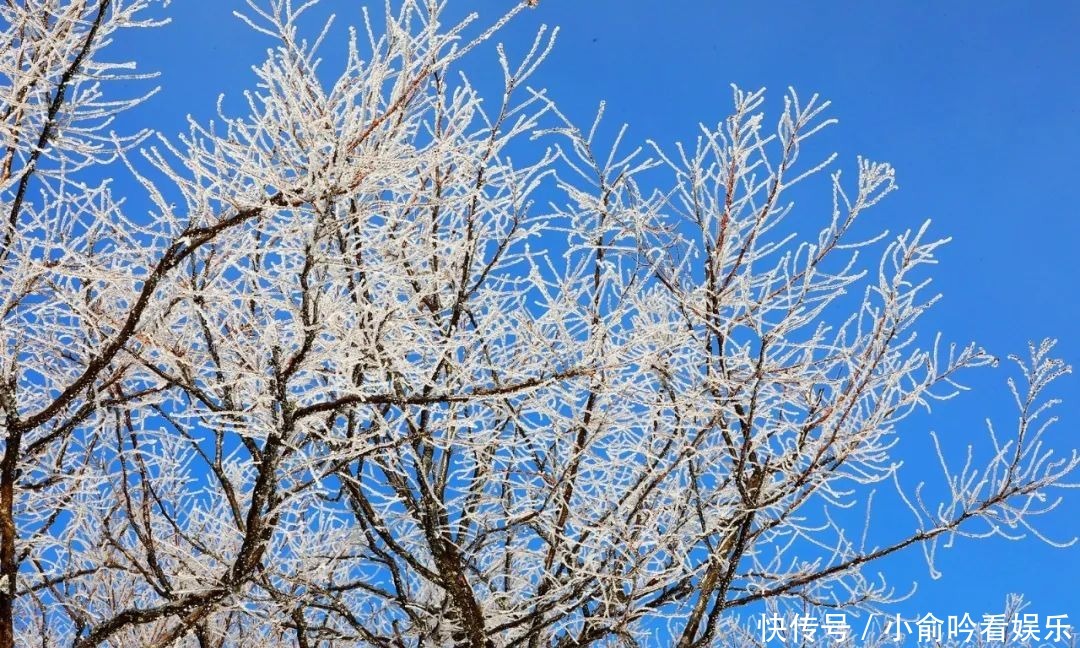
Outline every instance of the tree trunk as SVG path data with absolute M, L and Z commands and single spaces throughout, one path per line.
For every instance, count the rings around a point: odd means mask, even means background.
M 18 455 L 20 450 L 21 432 L 14 430 L 9 427 L 8 435 L 3 458 L 0 462 L 0 648 L 14 648 L 14 631 L 13 606 L 16 593 L 16 577 L 18 566 L 16 560 L 15 544 L 16 532 L 14 517 L 14 495 L 17 472 Z

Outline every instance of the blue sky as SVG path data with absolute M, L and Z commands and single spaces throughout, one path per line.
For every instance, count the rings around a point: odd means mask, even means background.
M 977 341 L 995 354 L 1022 353 L 1028 339 L 1059 337 L 1058 355 L 1080 366 L 1080 210 L 1076 207 L 1075 153 L 1080 150 L 1080 87 L 1075 70 L 1080 63 L 1080 2 L 769 2 L 686 0 L 540 0 L 540 7 L 525 14 L 501 35 L 511 49 L 526 47 L 541 22 L 562 27 L 558 46 L 532 84 L 545 87 L 568 114 L 586 123 L 601 98 L 607 100 L 609 124 L 630 123 L 630 139 L 670 142 L 693 137 L 698 121 L 715 122 L 727 114 L 732 81 L 746 88 L 769 87 L 774 108 L 788 85 L 807 95 L 817 92 L 833 101 L 832 115 L 841 121 L 825 138 L 846 169 L 853 170 L 856 154 L 892 162 L 897 169 L 901 189 L 876 210 L 875 223 L 896 232 L 932 218 L 937 235 L 955 237 L 942 253 L 934 284 L 946 298 L 923 322 L 923 331 L 942 330 L 949 341 Z M 219 91 L 235 97 L 252 83 L 251 67 L 269 44 L 230 15 L 242 3 L 231 0 L 173 2 L 171 25 L 121 42 L 118 49 L 140 58 L 140 69 L 161 70 L 163 91 L 129 120 L 171 133 L 183 130 L 185 113 L 209 118 Z M 939 614 L 995 612 L 1008 592 L 1023 592 L 1032 602 L 1031 613 L 1080 615 L 1080 547 L 1057 551 L 1034 542 L 964 541 L 940 557 L 943 579 L 931 582 L 918 551 L 886 565 L 900 590 L 916 579 L 920 589 L 904 610 Z M 981 420 L 990 414 L 1006 429 L 1011 419 L 1002 370 L 985 372 L 972 382 L 979 390 L 941 408 L 932 419 L 913 419 L 902 434 L 920 440 L 932 428 L 962 443 L 985 441 Z M 1056 394 L 1066 399 L 1054 439 L 1063 452 L 1080 445 L 1080 378 L 1074 375 L 1057 384 Z M 1080 490 L 1042 527 L 1059 540 L 1080 533 Z M 342 24 L 358 21 L 360 1 L 326 0 L 316 12 L 337 14 Z M 460 1 L 454 7 L 472 6 L 491 20 L 510 0 Z M 498 72 L 480 53 L 471 66 L 474 75 Z

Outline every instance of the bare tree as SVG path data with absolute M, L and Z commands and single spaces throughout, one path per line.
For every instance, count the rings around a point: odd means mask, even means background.
M 379 29 L 366 17 L 334 79 L 317 70 L 323 31 L 304 38 L 289 0 L 252 1 L 242 19 L 274 42 L 241 115 L 222 109 L 214 125 L 192 122 L 186 135 L 113 134 L 134 100 L 112 95 L 133 66 L 108 62 L 107 45 L 128 28 L 155 26 L 164 13 L 154 0 L 28 0 L 0 3 L 0 429 L 0 646 L 458 646 L 711 645 L 740 637 L 734 615 L 753 604 L 874 608 L 894 597 L 888 585 L 863 573 L 870 564 L 900 550 L 934 549 L 957 536 L 1041 536 L 1033 524 L 1080 459 L 1051 456 L 1044 389 L 1067 370 L 1045 341 L 1018 362 L 1026 384 L 1012 385 L 1020 413 L 1015 430 L 990 430 L 983 455 L 954 467 L 941 449 L 944 495 L 932 496 L 901 470 L 896 444 L 903 418 L 959 391 L 959 373 L 993 363 L 978 346 L 918 345 L 914 323 L 934 301 L 923 273 L 941 242 L 919 231 L 859 240 L 855 221 L 896 187 L 890 166 L 859 159 L 854 181 L 845 184 L 831 159 L 802 164 L 801 144 L 830 124 L 824 101 L 788 95 L 773 131 L 762 116 L 763 92 L 734 91 L 734 112 L 688 147 L 624 149 L 623 133 L 601 148 L 596 123 L 582 131 L 527 82 L 555 40 L 547 30 L 517 59 L 496 48 L 505 83 L 501 100 L 487 104 L 459 71 L 459 63 L 530 2 L 485 27 L 443 24 L 441 1 L 400 0 Z M 831 211 L 810 239 L 790 235 L 792 185 L 823 176 L 831 179 Z M 882 486 L 910 508 L 909 521 L 871 527 L 869 496 Z M 865 505 L 865 528 L 852 528 L 838 511 Z

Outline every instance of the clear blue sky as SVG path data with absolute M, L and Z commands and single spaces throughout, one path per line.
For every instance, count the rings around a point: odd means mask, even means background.
M 668 142 L 693 137 L 698 121 L 715 122 L 727 113 L 732 81 L 746 88 L 768 87 L 775 103 L 789 84 L 804 94 L 818 92 L 834 102 L 832 114 L 842 122 L 826 136 L 849 170 L 857 154 L 894 163 L 902 189 L 876 211 L 879 224 L 895 232 L 932 217 L 936 234 L 955 237 L 942 254 L 934 283 L 946 298 L 923 322 L 925 332 L 940 328 L 951 341 L 975 340 L 999 355 L 1023 351 L 1027 340 L 1059 336 L 1058 354 L 1080 366 L 1080 223 L 1076 154 L 1080 149 L 1080 2 L 929 2 L 757 2 L 730 0 L 544 0 L 503 33 L 501 41 L 524 48 L 540 23 L 562 26 L 558 47 L 532 84 L 545 86 L 569 114 L 585 122 L 600 99 L 606 99 L 611 123 L 630 122 L 632 137 Z M 184 113 L 210 117 L 219 91 L 236 96 L 253 81 L 248 66 L 259 62 L 268 41 L 247 31 L 230 13 L 242 4 L 234 0 L 197 0 L 172 3 L 173 24 L 119 45 L 141 58 L 141 68 L 163 71 L 163 92 L 131 118 L 171 133 L 182 130 Z M 900 589 L 917 579 L 921 588 L 904 610 L 944 614 L 997 612 L 1007 592 L 1025 592 L 1040 615 L 1066 613 L 1080 626 L 1080 547 L 1057 551 L 1033 542 L 1017 544 L 996 540 L 962 543 L 939 558 L 945 577 L 931 583 L 918 552 L 887 565 Z M 913 420 L 903 433 L 921 439 L 930 427 L 961 441 L 983 442 L 981 419 L 991 413 L 1004 428 L 1011 422 L 1002 369 L 976 379 L 977 392 L 945 406 L 933 420 Z M 1063 452 L 1080 445 L 1080 379 L 1074 375 L 1058 384 L 1056 394 L 1066 399 L 1055 439 Z M 1080 533 L 1080 490 L 1044 527 L 1059 540 Z M 341 24 L 358 20 L 360 0 L 325 0 L 316 13 L 337 13 Z M 474 7 L 490 20 L 511 0 L 459 1 L 455 7 Z M 497 73 L 479 54 L 473 74 Z

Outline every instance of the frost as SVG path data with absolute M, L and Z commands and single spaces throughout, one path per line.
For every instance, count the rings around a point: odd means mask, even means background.
M 923 551 L 935 577 L 934 558 L 958 536 L 1048 539 L 1038 527 L 1079 458 L 1051 455 L 1052 384 L 1068 371 L 1048 342 L 1033 344 L 1008 383 L 1020 415 L 1008 428 L 988 424 L 987 440 L 957 458 L 943 431 L 927 441 L 942 476 L 909 473 L 896 444 L 910 414 L 961 393 L 965 373 L 997 362 L 977 345 L 949 346 L 918 324 L 938 298 L 927 278 L 943 243 L 928 227 L 855 239 L 855 223 L 897 187 L 892 166 L 859 158 L 843 181 L 835 154 L 812 159 L 803 144 L 829 128 L 828 101 L 787 92 L 779 115 L 764 113 L 765 92 L 734 89 L 732 114 L 675 147 L 635 143 L 625 125 L 605 141 L 602 113 L 582 129 L 529 80 L 553 46 L 556 30 L 541 29 L 530 46 L 483 44 L 530 2 L 518 3 L 503 17 L 450 23 L 442 2 L 395 1 L 385 25 L 351 29 L 344 58 L 325 68 L 319 44 L 336 29 L 330 21 L 309 33 L 313 2 L 252 1 L 240 17 L 272 43 L 248 93 L 231 89 L 211 124 L 191 120 L 186 134 L 114 134 L 137 99 L 116 97 L 134 64 L 108 64 L 108 43 L 130 26 L 153 26 L 165 3 L 137 0 L 90 3 L 0 3 L 0 208 L 0 416 L 5 454 L 0 482 L 13 486 L 14 505 L 0 512 L 0 533 L 19 550 L 0 569 L 0 591 L 18 572 L 14 645 L 294 645 L 298 632 L 309 645 L 567 646 L 664 643 L 695 647 L 738 636 L 731 611 L 762 600 L 770 606 L 870 609 L 901 597 L 878 575 L 876 561 L 900 550 Z M 484 98 L 461 71 L 460 58 L 490 49 L 503 74 L 503 93 Z M 907 512 L 876 525 L 872 503 L 893 492 Z M 820 181 L 825 204 L 794 206 L 791 187 Z M 134 182 L 95 183 L 123 173 Z

